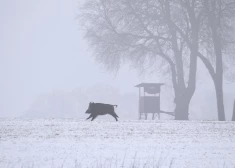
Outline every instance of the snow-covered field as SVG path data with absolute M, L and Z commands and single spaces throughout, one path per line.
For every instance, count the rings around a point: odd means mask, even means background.
M 196 167 L 201 168 L 222 168 L 226 167 L 231 168 L 235 168 L 235 123 L 230 122 L 226 122 L 172 121 L 121 121 L 117 122 L 98 119 L 92 122 L 88 121 L 72 119 L 0 119 L 0 168 L 24 167 L 25 168 L 47 168 L 45 167 L 53 168 L 62 167 L 66 168 L 85 167 L 92 167 L 96 168 L 107 167 L 113 167 L 117 168 L 122 167 L 163 167 L 192 168 Z

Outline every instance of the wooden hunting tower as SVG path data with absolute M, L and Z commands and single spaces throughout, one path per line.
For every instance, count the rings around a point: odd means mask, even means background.
M 142 83 L 135 86 L 139 88 L 139 119 L 142 119 L 143 116 L 147 119 L 149 113 L 152 114 L 152 119 L 155 119 L 156 114 L 158 114 L 158 119 L 160 119 L 160 112 L 161 114 L 160 107 L 160 90 L 163 83 Z

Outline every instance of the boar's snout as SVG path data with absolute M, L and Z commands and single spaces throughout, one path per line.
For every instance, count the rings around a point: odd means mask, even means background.
M 91 114 L 91 107 L 93 103 L 91 102 L 90 101 L 88 108 L 85 113 Z

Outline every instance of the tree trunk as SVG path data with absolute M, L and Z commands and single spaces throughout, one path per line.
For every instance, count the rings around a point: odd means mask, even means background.
M 220 37 L 216 34 L 216 30 L 215 30 L 212 28 L 213 35 L 214 47 L 215 52 L 216 56 L 216 70 L 214 83 L 215 85 L 217 101 L 218 119 L 220 121 L 225 121 L 225 116 L 223 100 L 223 65 L 222 52 L 221 41 Z
M 221 21 L 220 22 L 220 17 L 216 17 L 215 13 L 214 12 L 216 8 L 216 3 L 212 4 L 213 1 L 204 0 L 204 4 L 207 10 L 208 17 L 209 21 L 209 25 L 212 33 L 212 37 L 216 59 L 215 75 L 213 80 L 215 87 L 217 100 L 218 120 L 221 121 L 225 121 L 225 116 L 223 100 L 223 67 L 222 48 L 222 43 L 221 36 L 219 33 Z M 211 2 L 210 4 L 208 3 Z
M 222 81 L 218 80 L 216 81 L 214 81 L 216 93 L 217 102 L 218 118 L 219 121 L 225 121 L 225 114 L 224 110 L 223 95 Z
M 235 121 L 235 101 L 234 99 L 233 112 L 232 121 Z
M 176 102 L 175 113 L 175 120 L 189 120 L 188 115 L 189 115 L 188 110 L 189 112 L 189 105 L 190 101 L 186 99 L 181 97 L 180 101 L 179 98 Z

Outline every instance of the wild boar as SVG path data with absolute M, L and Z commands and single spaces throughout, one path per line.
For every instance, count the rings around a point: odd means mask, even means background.
M 90 102 L 87 111 L 86 109 L 86 113 L 90 114 L 90 115 L 87 119 L 87 120 L 91 118 L 92 118 L 91 121 L 92 121 L 99 115 L 104 115 L 109 114 L 113 116 L 116 120 L 117 121 L 118 121 L 117 119 L 118 117 L 114 110 L 114 107 L 117 107 L 117 105 L 112 105 L 108 104 L 98 103 Z

